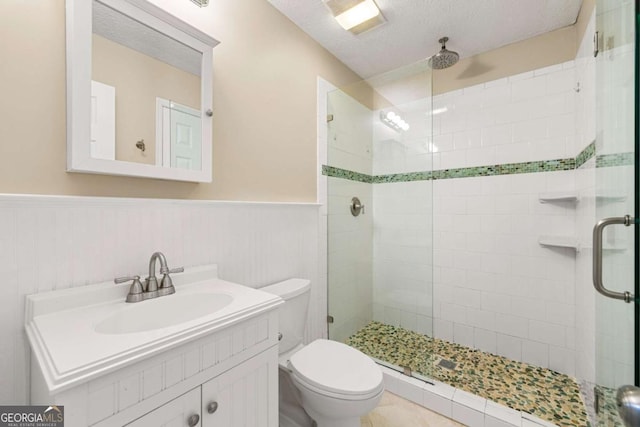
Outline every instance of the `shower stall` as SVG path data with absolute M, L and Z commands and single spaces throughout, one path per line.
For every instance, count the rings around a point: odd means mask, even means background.
M 637 225 L 637 79 L 636 6 L 632 1 L 600 1 L 574 60 L 445 93 L 433 93 L 433 70 L 427 60 L 351 85 L 326 91 L 326 122 L 320 133 L 321 144 L 326 141 L 326 158 L 320 157 L 326 197 L 327 242 L 328 338 L 346 342 L 374 358 L 379 364 L 426 382 L 441 382 L 561 426 L 624 425 L 616 410 L 615 391 L 625 385 L 638 385 L 638 298 Z M 596 282 L 622 299 L 613 299 L 595 291 L 593 273 Z M 597 231 L 603 237 L 593 245 L 593 225 L 610 217 Z

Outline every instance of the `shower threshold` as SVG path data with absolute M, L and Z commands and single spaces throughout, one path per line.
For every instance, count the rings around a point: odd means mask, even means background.
M 431 383 L 440 382 L 463 391 L 497 403 L 562 427 L 569 426 L 585 426 L 589 425 L 579 386 L 574 379 L 566 375 L 544 368 L 534 366 L 438 339 L 429 337 L 409 330 L 376 322 L 371 322 L 348 339 L 347 343 L 380 362 L 384 366 L 391 369 L 410 372 L 411 376 Z

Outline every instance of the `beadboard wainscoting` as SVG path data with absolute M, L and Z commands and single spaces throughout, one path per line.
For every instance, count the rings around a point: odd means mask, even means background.
M 18 195 L 0 195 L 0 271 L 4 305 L 0 317 L 0 404 L 23 404 L 28 403 L 30 350 L 24 331 L 24 295 L 105 282 L 115 277 L 135 274 L 146 275 L 150 256 L 156 250 L 166 255 L 170 267 L 217 263 L 220 278 L 256 288 L 292 277 L 309 278 L 312 283 L 311 304 L 305 340 L 326 337 L 326 286 L 318 280 L 319 246 L 319 205 L 299 203 L 268 203 L 76 197 Z

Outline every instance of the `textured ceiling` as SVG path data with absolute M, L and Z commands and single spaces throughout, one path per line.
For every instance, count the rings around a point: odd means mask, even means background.
M 444 35 L 449 37 L 447 48 L 458 52 L 462 58 L 471 56 L 573 24 L 576 20 L 583 0 L 375 0 L 388 22 L 361 35 L 354 35 L 340 27 L 321 0 L 267 0 L 275 7 L 359 75 L 366 78 L 424 59 L 436 53 L 441 48 L 437 40 Z
M 101 36 L 173 66 L 195 75 L 200 75 L 202 54 L 160 32 L 141 23 L 95 0 L 92 9 L 92 31 Z

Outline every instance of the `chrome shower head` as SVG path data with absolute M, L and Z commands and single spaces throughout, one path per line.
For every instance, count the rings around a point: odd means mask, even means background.
M 446 50 L 446 42 L 449 40 L 448 37 L 444 37 L 438 40 L 443 45 L 440 51 L 429 59 L 429 65 L 434 69 L 439 70 L 447 68 L 453 65 L 458 62 L 459 58 L 459 54 L 457 52 Z

